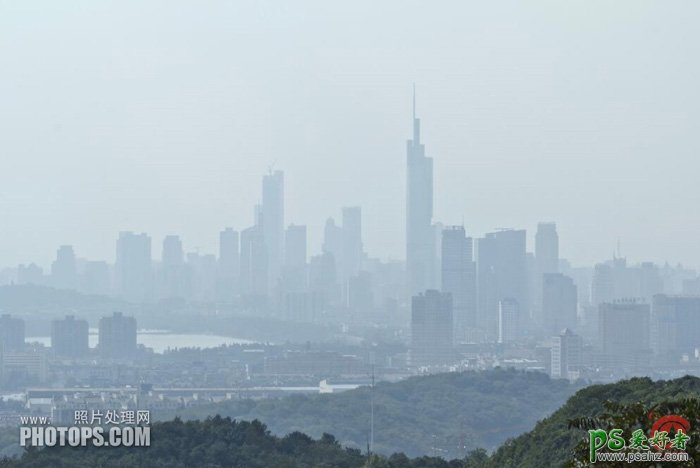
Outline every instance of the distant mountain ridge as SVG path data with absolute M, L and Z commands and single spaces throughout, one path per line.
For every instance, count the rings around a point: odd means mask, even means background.
M 114 304 L 123 304 L 123 301 L 105 296 L 83 294 L 74 290 L 58 289 L 46 286 L 30 284 L 24 284 L 20 285 L 10 285 L 0 286 L 0 309 L 4 309 L 8 310 L 17 309 L 45 307 L 55 308 L 60 307 L 67 307 L 90 306 L 107 303 Z

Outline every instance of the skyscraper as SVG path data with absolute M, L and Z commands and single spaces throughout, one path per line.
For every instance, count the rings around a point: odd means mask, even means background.
M 526 230 L 518 230 L 506 229 L 493 233 L 489 233 L 483 238 L 477 239 L 477 269 L 478 301 L 477 324 L 479 328 L 485 332 L 487 340 L 496 341 L 498 337 L 498 323 L 499 301 L 506 299 L 513 300 L 517 302 L 521 317 L 528 317 L 527 285 Z
M 25 346 L 25 321 L 22 319 L 14 317 L 8 314 L 2 314 L 0 317 L 0 349 L 4 352 L 10 351 L 15 352 L 22 351 Z
M 413 139 L 407 141 L 407 162 L 406 187 L 407 191 L 406 208 L 406 247 L 407 291 L 408 295 L 414 295 L 431 287 L 433 280 L 431 273 L 434 268 L 435 261 L 434 242 L 432 226 L 433 206 L 433 160 L 425 156 L 425 148 L 420 139 L 420 120 L 416 118 L 415 107 L 415 89 L 413 99 Z
M 542 287 L 542 303 L 543 321 L 542 325 L 545 332 L 551 336 L 561 332 L 564 328 L 574 329 L 578 329 L 577 320 L 577 303 L 578 295 L 576 286 L 571 278 L 562 274 L 556 273 L 545 273 L 543 276 Z
M 612 269 L 609 264 L 600 263 L 595 265 L 594 272 L 591 284 L 591 302 L 593 306 L 598 306 L 603 303 L 610 302 L 614 299 L 615 295 Z
M 339 296 L 339 290 L 336 275 L 335 257 L 332 253 L 325 251 L 322 254 L 311 257 L 309 267 L 309 282 L 310 290 L 319 309 L 323 311 L 330 305 L 338 302 Z
M 149 299 L 152 291 L 151 240 L 147 233 L 137 234 L 130 232 L 121 232 L 117 241 L 116 248 L 115 277 L 117 293 L 126 299 L 135 302 L 140 302 Z
M 542 315 L 542 289 L 543 275 L 553 273 L 559 272 L 559 241 L 555 223 L 550 223 L 540 222 L 538 225 L 535 237 L 535 255 L 534 278 L 531 278 L 532 289 L 530 297 L 535 318 L 540 323 L 544 322 Z
M 288 226 L 285 235 L 285 265 L 292 267 L 301 267 L 306 265 L 307 259 L 307 230 L 305 225 L 298 225 L 292 224 Z
M 342 227 L 336 225 L 335 221 L 332 217 L 327 219 L 324 228 L 324 234 L 322 247 L 322 251 L 332 254 L 336 267 L 336 273 L 343 269 L 339 267 L 341 261 L 343 249 L 343 232 Z
M 453 361 L 453 322 L 452 299 L 451 295 L 434 290 L 428 290 L 424 293 L 412 297 L 411 320 L 411 342 L 410 357 L 411 365 L 416 366 L 445 365 Z
M 259 300 L 267 296 L 269 279 L 268 268 L 269 267 L 267 245 L 264 240 L 264 235 L 262 231 L 262 226 L 257 225 L 247 228 L 241 232 L 240 241 L 241 252 L 240 253 L 240 282 L 241 294 L 245 296 L 257 298 Z
M 535 237 L 535 256 L 538 273 L 540 275 L 547 273 L 557 273 L 559 269 L 559 240 L 555 223 L 539 223 Z
M 465 339 L 467 328 L 476 328 L 476 289 L 475 266 L 473 260 L 472 247 L 473 243 L 471 237 L 466 237 L 464 226 L 448 226 L 442 231 L 441 254 L 441 291 L 452 295 L 453 303 L 453 313 L 456 339 Z
M 693 356 L 696 349 L 700 349 L 700 297 L 694 296 L 672 296 L 660 294 L 653 297 L 651 316 L 651 346 L 655 353 L 664 357 L 673 362 L 677 362 L 683 354 Z
M 519 304 L 514 300 L 505 298 L 499 301 L 498 324 L 498 343 L 508 343 L 516 341 L 521 336 L 522 324 L 519 309 Z
M 231 301 L 239 291 L 240 259 L 239 234 L 237 231 L 231 228 L 227 228 L 219 233 L 219 255 L 217 269 L 217 295 L 220 300 Z
M 263 236 L 267 248 L 268 268 L 267 266 L 268 282 L 267 280 L 268 287 L 274 287 L 279 278 L 284 257 L 284 173 L 278 170 L 265 175 L 262 182 L 262 207 L 261 216 Z
M 74 252 L 73 247 L 69 245 L 64 245 L 59 247 L 56 258 L 51 267 L 51 280 L 53 287 L 60 289 L 77 289 L 77 277 L 76 258 Z
M 290 224 L 285 232 L 285 260 L 282 275 L 283 303 L 287 319 L 292 321 L 307 322 L 313 321 L 315 316 L 315 303 L 313 294 L 309 292 L 308 283 L 307 248 L 307 233 L 306 226 Z
M 164 267 L 177 266 L 181 266 L 184 261 L 184 255 L 182 243 L 178 235 L 168 235 L 163 239 L 162 260 L 162 264 Z
M 160 277 L 160 296 L 165 298 L 186 297 L 189 289 L 186 284 L 186 277 L 184 261 L 184 253 L 181 239 L 176 235 L 168 235 L 163 240 Z
M 638 366 L 648 366 L 651 357 L 650 336 L 650 308 L 648 304 L 639 303 L 633 300 L 611 302 L 599 305 L 599 343 L 608 366 L 619 368 Z
M 137 327 L 135 318 L 123 316 L 121 312 L 114 312 L 112 316 L 102 317 L 99 322 L 98 348 L 101 356 L 107 358 L 128 358 L 133 356 L 137 348 Z
M 216 255 L 210 254 L 200 254 L 196 252 L 191 252 L 187 254 L 187 270 L 191 279 L 191 295 L 195 300 L 208 302 L 216 299 L 217 261 Z
M 285 259 L 283 271 L 283 285 L 285 293 L 301 293 L 307 291 L 307 233 L 306 226 L 291 224 L 287 229 L 285 233 Z
M 53 352 L 56 356 L 67 357 L 82 357 L 88 354 L 89 348 L 89 328 L 87 320 L 76 320 L 73 315 L 68 315 L 62 320 L 53 320 L 51 326 L 51 347 Z
M 363 252 L 361 222 L 361 207 L 342 207 L 342 259 L 341 263 L 343 271 L 342 275 L 346 280 L 353 276 L 357 275 L 361 269 Z

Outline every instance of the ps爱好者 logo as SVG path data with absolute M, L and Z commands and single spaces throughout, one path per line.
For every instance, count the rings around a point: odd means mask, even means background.
M 687 435 L 690 431 L 690 425 L 689 421 L 681 416 L 675 415 L 667 415 L 656 420 L 653 424 L 651 430 L 651 434 L 659 433 L 676 434 L 680 432 Z M 665 448 L 667 450 L 672 448 L 670 441 Z M 650 414 L 650 419 L 653 418 L 653 413 Z
M 654 422 L 647 434 L 640 428 L 626 435 L 624 429 L 614 428 L 609 430 L 601 429 L 593 429 L 589 430 L 590 463 L 603 462 L 680 462 L 689 460 L 689 455 L 685 450 L 691 439 L 689 435 L 691 427 L 690 422 L 681 415 L 665 415 L 654 420 L 655 416 L 652 412 L 649 416 Z

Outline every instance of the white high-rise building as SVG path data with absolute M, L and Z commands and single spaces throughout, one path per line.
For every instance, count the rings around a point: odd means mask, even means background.
M 551 353 L 551 369 L 550 374 L 552 378 L 560 378 L 574 380 L 579 376 L 581 365 L 582 338 L 567 328 L 562 331 L 559 335 L 553 338 Z

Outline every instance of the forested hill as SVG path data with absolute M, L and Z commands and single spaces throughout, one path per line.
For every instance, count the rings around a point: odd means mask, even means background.
M 489 371 L 441 374 L 411 378 L 397 383 L 378 383 L 375 388 L 375 451 L 385 454 L 401 452 L 413 457 L 438 454 L 447 458 L 457 458 L 476 448 L 495 449 L 508 439 L 532 429 L 537 422 L 557 409 L 580 387 L 561 380 L 554 381 L 544 374 L 499 369 Z M 306 396 L 298 395 L 280 399 L 230 401 L 188 409 L 168 415 L 168 419 L 177 415 L 185 419 L 201 419 L 218 414 L 241 420 L 258 419 L 267 425 L 273 433 L 281 436 L 296 431 L 319 437 L 324 433 L 333 434 L 342 445 L 365 450 L 368 435 L 370 415 L 370 389 L 365 387 L 341 393 Z M 460 443 L 467 447 L 460 450 Z
M 572 461 L 574 455 L 580 460 L 582 443 L 586 441 L 586 430 L 569 427 L 570 421 L 585 417 L 595 417 L 610 411 L 605 402 L 613 402 L 624 420 L 633 415 L 632 421 L 647 420 L 651 404 L 662 403 L 652 410 L 661 414 L 685 414 L 695 427 L 700 427 L 700 399 L 700 381 L 697 377 L 686 377 L 676 380 L 654 382 L 646 378 L 638 378 L 607 385 L 594 385 L 580 390 L 552 415 L 541 421 L 532 430 L 506 442 L 489 457 L 482 449 L 457 457 L 442 452 L 440 457 L 424 456 L 411 458 L 401 453 L 388 456 L 368 455 L 365 450 L 344 447 L 341 441 L 326 433 L 314 439 L 300 432 L 292 432 L 282 437 L 273 436 L 264 424 L 256 420 L 246 422 L 218 416 L 201 421 L 183 421 L 179 419 L 153 424 L 151 432 L 151 447 L 143 448 L 92 447 L 35 449 L 27 452 L 19 460 L 4 460 L 0 465 L 11 467 L 183 467 L 203 466 L 214 467 L 293 467 L 452 468 L 508 468 L 561 467 Z M 397 417 L 389 426 L 401 440 L 411 438 L 413 444 L 436 443 L 430 434 L 439 424 L 420 432 L 417 414 L 428 423 L 443 416 L 448 426 L 453 420 L 441 403 L 460 411 L 479 407 L 481 413 L 496 400 L 501 400 L 501 406 L 494 405 L 491 416 L 507 424 L 518 425 L 516 418 L 534 397 L 546 400 L 547 396 L 561 392 L 565 382 L 544 380 L 542 375 L 499 370 L 486 373 L 449 374 L 411 379 L 405 382 L 378 386 L 376 393 L 388 415 L 389 403 L 400 399 L 404 406 L 421 405 L 420 409 L 403 416 L 393 413 L 386 418 Z M 490 440 L 503 427 L 489 422 L 488 414 L 480 413 L 479 419 L 471 419 L 475 434 L 479 423 L 485 424 L 478 440 Z M 307 411 L 316 402 L 324 411 L 327 398 L 344 395 L 327 395 L 305 399 L 305 408 L 297 409 L 287 400 L 285 406 L 273 408 L 290 412 Z M 695 457 L 700 455 L 700 432 L 696 428 L 691 434 L 695 442 L 688 450 Z M 453 402 L 452 394 L 458 390 L 468 398 L 457 398 L 458 402 L 472 401 L 461 405 Z M 356 390 L 345 395 L 355 396 L 342 402 L 347 405 L 363 394 Z M 401 421 L 406 424 L 406 436 L 399 434 Z M 505 417 L 504 413 L 517 407 L 518 414 Z M 550 388 L 550 393 L 533 394 L 541 388 Z M 266 401 L 277 405 L 281 401 Z M 386 419 L 383 428 L 389 427 Z
M 569 420 L 585 417 L 595 417 L 604 412 L 604 401 L 628 405 L 640 402 L 646 406 L 663 402 L 676 402 L 693 398 L 700 398 L 700 378 L 686 376 L 675 380 L 655 382 L 647 378 L 636 378 L 611 384 L 590 386 L 579 391 L 561 408 L 549 417 L 537 424 L 534 429 L 506 443 L 493 454 L 485 466 L 502 468 L 511 467 L 525 468 L 560 467 L 572 459 L 572 453 L 576 445 L 586 437 L 586 431 L 569 427 Z
M 227 418 L 216 417 L 201 421 L 183 422 L 179 420 L 157 423 L 152 426 L 150 447 L 65 447 L 53 447 L 25 452 L 21 459 L 7 459 L 0 461 L 0 466 L 30 468 L 80 468 L 84 467 L 121 468 L 127 467 L 158 468 L 191 468 L 196 467 L 221 468 L 358 468 L 362 467 L 383 468 L 478 468 L 486 456 L 483 451 L 476 452 L 462 460 L 447 461 L 433 457 L 425 457 L 414 459 L 398 454 L 391 457 L 368 456 L 358 450 L 343 448 L 331 435 L 325 434 L 317 441 L 301 433 L 292 433 L 280 438 L 271 435 L 264 425 L 258 421 L 246 422 L 233 421 Z

